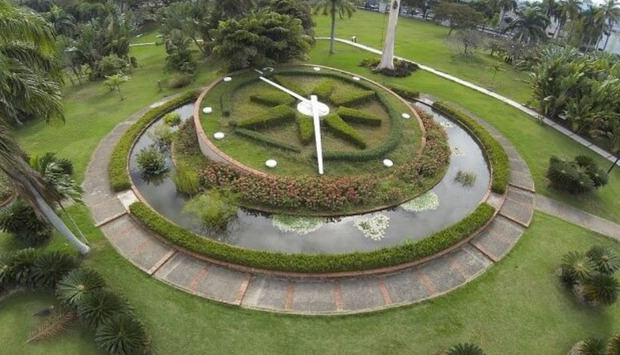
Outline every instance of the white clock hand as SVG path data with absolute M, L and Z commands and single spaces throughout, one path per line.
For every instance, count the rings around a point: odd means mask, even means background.
M 265 82 L 292 96 L 301 101 L 308 102 L 309 100 L 298 94 L 264 77 L 261 76 L 258 78 Z

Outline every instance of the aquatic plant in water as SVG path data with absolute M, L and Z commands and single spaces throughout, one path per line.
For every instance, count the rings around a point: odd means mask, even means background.
M 440 122 L 440 125 L 445 128 L 450 128 L 454 127 L 454 124 L 452 122 L 445 120 Z
M 414 212 L 419 212 L 429 210 L 436 210 L 439 206 L 439 196 L 434 192 L 430 191 L 400 206 L 407 211 Z
M 452 149 L 453 155 L 456 157 L 464 156 L 464 152 L 458 147 L 454 146 L 450 148 Z
M 470 172 L 458 171 L 458 172 L 455 178 L 455 181 L 459 182 L 462 186 L 466 187 L 470 187 L 474 185 L 477 177 L 474 173 Z
M 363 234 L 367 238 L 377 241 L 381 240 L 385 237 L 385 233 L 389 225 L 389 217 L 383 214 L 376 214 L 369 217 L 360 217 L 353 223 Z
M 318 217 L 301 217 L 297 216 L 277 215 L 272 215 L 271 217 L 273 226 L 284 232 L 294 232 L 300 235 L 305 235 L 314 231 L 318 230 L 321 226 L 325 224 L 325 219 Z

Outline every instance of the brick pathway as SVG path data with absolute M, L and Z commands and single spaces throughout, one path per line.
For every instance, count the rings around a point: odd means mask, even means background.
M 483 273 L 510 251 L 532 220 L 535 200 L 534 184 L 526 164 L 509 142 L 496 131 L 481 121 L 504 146 L 510 157 L 511 177 L 506 199 L 496 194 L 490 194 L 486 202 L 501 208 L 497 216 L 487 228 L 468 242 L 451 252 L 433 260 L 395 272 L 377 275 L 323 279 L 319 278 L 282 277 L 259 272 L 250 273 L 219 266 L 192 256 L 164 243 L 132 219 L 126 212 L 127 206 L 135 197 L 131 191 L 116 194 L 110 189 L 107 168 L 113 148 L 123 134 L 148 108 L 146 108 L 114 128 L 101 142 L 93 155 L 87 170 L 84 185 L 84 201 L 91 211 L 95 223 L 102 231 L 114 248 L 129 261 L 147 274 L 186 292 L 212 300 L 247 308 L 298 314 L 337 314 L 360 313 L 419 302 L 442 295 L 464 285 Z

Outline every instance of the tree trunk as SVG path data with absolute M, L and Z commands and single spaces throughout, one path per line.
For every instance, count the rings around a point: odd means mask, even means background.
M 501 8 L 500 11 L 498 22 L 498 27 L 501 31 L 502 27 L 502 21 L 504 17 L 504 12 L 505 12 L 503 8 Z
M 332 2 L 331 15 L 331 32 L 330 47 L 329 54 L 335 54 L 334 50 L 335 32 L 336 12 L 335 4 L 336 3 Z
M 393 0 L 390 10 L 385 41 L 384 44 L 382 56 L 380 63 L 376 69 L 385 69 L 394 70 L 394 46 L 396 33 L 396 29 L 400 8 L 400 4 L 399 0 Z

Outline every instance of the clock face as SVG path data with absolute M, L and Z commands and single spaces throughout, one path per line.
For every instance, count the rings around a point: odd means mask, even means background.
M 248 72 L 232 76 L 230 81 L 222 81 L 207 93 L 201 105 L 213 107 L 213 113 L 201 115 L 201 122 L 206 133 L 211 138 L 215 132 L 223 132 L 226 138 L 212 141 L 218 149 L 243 165 L 275 174 L 290 175 L 317 175 L 316 148 L 312 106 L 310 98 L 314 94 L 318 99 L 317 107 L 320 119 L 320 140 L 324 154 L 325 174 L 333 176 L 352 175 L 369 173 L 388 174 L 384 161 L 388 159 L 395 165 L 407 162 L 414 158 L 420 146 L 422 135 L 419 122 L 410 107 L 389 91 L 363 78 L 324 68 L 318 71 L 308 67 L 290 67 L 277 68 L 268 75 Z M 277 168 L 269 168 L 264 165 L 267 160 L 277 160 Z M 403 112 L 411 118 L 403 119 Z

